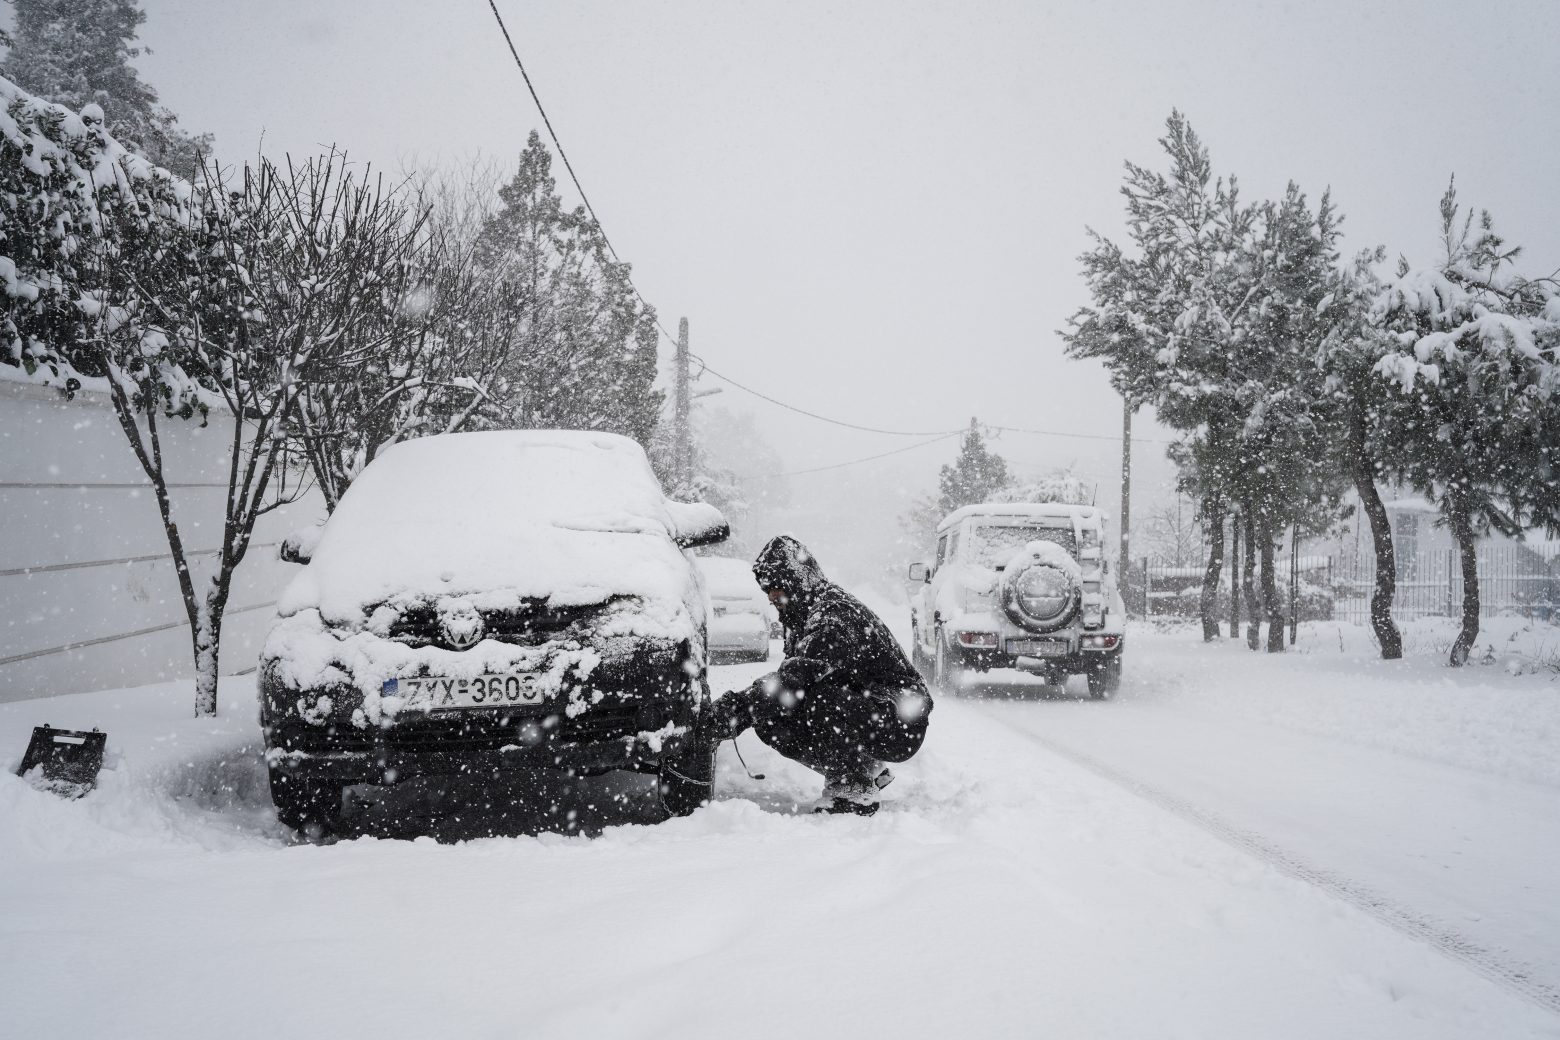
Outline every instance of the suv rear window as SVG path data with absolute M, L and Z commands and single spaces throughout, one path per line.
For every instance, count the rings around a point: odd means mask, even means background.
M 971 562 L 993 569 L 1003 564 L 1010 555 L 1032 541 L 1046 541 L 1059 545 L 1075 558 L 1079 555 L 1077 543 L 1071 528 L 1043 526 L 1036 524 L 983 524 L 972 529 L 965 545 L 964 557 Z

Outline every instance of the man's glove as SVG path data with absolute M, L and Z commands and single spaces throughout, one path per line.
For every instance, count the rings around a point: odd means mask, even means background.
M 714 701 L 697 725 L 697 737 L 702 744 L 713 746 L 725 740 L 733 739 L 755 723 L 751 703 L 752 696 L 751 689 L 729 691 Z

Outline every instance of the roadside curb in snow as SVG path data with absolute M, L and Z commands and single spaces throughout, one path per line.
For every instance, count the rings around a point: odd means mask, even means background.
M 1508 990 L 1553 1013 L 1560 1014 L 1560 988 L 1533 977 L 1528 969 L 1502 961 L 1499 956 L 1435 921 L 1428 919 L 1352 880 L 1312 866 L 1256 834 L 1230 824 L 1222 818 L 1164 790 L 1137 779 L 1083 753 L 1025 729 L 1008 727 L 1063 759 L 1199 827 L 1235 847 L 1258 858 L 1287 875 L 1314 886 L 1360 910 L 1402 934 L 1426 944 Z

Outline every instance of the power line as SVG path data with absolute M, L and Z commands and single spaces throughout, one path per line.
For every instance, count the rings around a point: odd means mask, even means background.
M 786 403 L 743 384 L 710 367 L 705 360 L 695 355 L 702 369 L 735 387 L 780 407 L 826 423 L 860 431 L 897 436 L 934 437 L 939 439 L 957 434 L 963 433 L 964 429 L 935 431 L 908 431 L 877 428 L 853 423 L 832 418 Z
M 604 227 L 596 214 L 548 117 L 520 57 L 494 0 L 489 0 L 490 7 L 536 107 L 544 122 L 575 187 L 615 260 L 622 262 L 606 233 Z
M 982 424 L 984 429 L 995 431 L 1046 436 L 1065 437 L 1120 442 L 1121 436 L 1115 434 L 1107 435 L 1013 427 L 1007 426 Z M 1160 439 L 1133 437 L 1129 439 L 1134 443 L 1171 444 L 1176 442 Z
M 510 52 L 575 188 L 601 235 L 604 243 L 616 262 L 623 264 L 577 175 L 545 110 L 494 0 L 487 0 Z M 932 437 L 939 440 L 965 431 L 912 431 L 883 429 L 831 418 L 787 403 L 749 387 L 710 367 L 705 360 L 693 354 L 704 370 L 735 387 L 780 407 L 826 423 L 858 431 L 897 436 Z M 1085 439 L 1116 440 L 1114 436 L 1039 430 L 1000 426 L 986 426 L 988 430 Z M 631 277 L 624 277 L 643 306 L 652 312 L 657 327 L 667 342 L 675 347 L 678 341 L 667 329 L 658 312 L 648 301 Z M 885 456 L 881 455 L 838 465 L 842 466 Z M 1146 440 L 1146 444 L 1170 442 Z
M 510 52 L 549 134 L 582 201 L 613 258 L 618 264 L 624 264 L 605 230 L 604 225 L 595 211 L 555 131 L 526 70 L 494 0 L 489 0 L 489 4 Z M 675 346 L 676 340 L 661 321 L 658 313 L 645 297 L 631 277 L 625 274 L 625 280 L 643 306 L 650 310 L 655 316 L 656 325 L 667 341 Z
M 860 431 L 896 436 L 943 437 L 966 432 L 962 429 L 939 431 L 911 431 L 884 429 L 857 424 L 829 417 L 795 406 L 749 387 L 714 369 L 702 357 L 690 354 L 704 370 L 735 387 L 780 407 L 826 423 Z M 1120 439 L 1119 435 L 1107 435 L 1035 429 L 982 423 L 982 429 L 990 431 L 1111 441 L 1117 443 Z M 1173 442 L 1156 439 L 1142 438 L 1132 438 L 1133 442 L 1167 444 Z
M 778 473 L 739 477 L 735 479 L 747 481 L 762 481 L 822 472 L 856 465 L 911 451 L 950 439 L 963 433 L 961 429 L 917 443 L 875 455 L 808 469 Z

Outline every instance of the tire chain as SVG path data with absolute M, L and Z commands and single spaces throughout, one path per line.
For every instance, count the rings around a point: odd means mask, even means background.
M 1236 826 L 1209 811 L 1153 785 L 1137 779 L 1097 759 L 1022 728 L 1009 727 L 1063 759 L 1195 825 L 1235 847 L 1258 858 L 1291 877 L 1306 882 L 1347 903 L 1406 936 L 1426 944 L 1505 989 L 1553 1013 L 1560 1014 L 1560 987 L 1536 978 L 1529 969 L 1505 962 L 1495 953 L 1452 930 L 1385 897 L 1352 880 L 1311 865 L 1255 833 Z M 1004 721 L 989 712 L 982 712 L 997 721 Z

